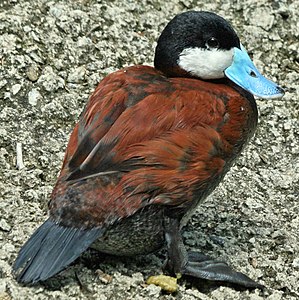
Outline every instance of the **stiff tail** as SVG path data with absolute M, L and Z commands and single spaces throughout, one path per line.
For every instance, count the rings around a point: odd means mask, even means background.
M 34 283 L 45 280 L 54 275 L 63 269 L 76 259 L 83 252 L 99 237 L 103 234 L 103 229 L 99 228 L 86 229 L 82 229 L 70 227 L 66 227 L 59 225 L 48 219 L 46 222 L 39 227 L 21 249 L 13 267 L 13 271 L 17 274 L 17 281 L 21 283 Z

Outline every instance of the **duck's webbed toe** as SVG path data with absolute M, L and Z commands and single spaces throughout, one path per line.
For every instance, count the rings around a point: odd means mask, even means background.
M 218 260 L 214 260 L 208 256 L 194 251 L 187 252 L 183 244 L 179 229 L 179 221 L 170 219 L 166 227 L 166 236 L 168 255 L 167 268 L 171 273 L 189 276 L 201 279 L 236 284 L 248 288 L 259 288 L 263 290 L 264 286 L 256 282 L 243 273 L 233 270 L 227 263 Z
M 243 273 L 233 270 L 226 262 L 211 259 L 211 258 L 200 253 L 192 252 L 192 255 L 188 255 L 188 260 L 186 264 L 181 271 L 182 275 L 187 275 L 198 278 L 216 281 L 220 281 L 235 284 L 249 288 L 264 288 L 264 286 L 256 282 Z

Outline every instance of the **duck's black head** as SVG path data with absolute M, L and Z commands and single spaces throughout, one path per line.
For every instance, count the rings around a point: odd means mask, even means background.
M 236 33 L 230 24 L 223 18 L 211 12 L 201 11 L 189 11 L 180 14 L 173 18 L 164 29 L 158 40 L 154 59 L 155 68 L 159 70 L 169 77 L 192 77 L 199 78 L 204 80 L 219 79 L 227 77 L 237 85 L 255 95 L 265 98 L 270 98 L 281 97 L 283 94 L 283 90 L 275 84 L 262 76 L 255 67 L 241 43 Z
M 158 41 L 155 57 L 155 67 L 168 76 L 177 77 L 186 72 L 192 76 L 198 77 L 202 79 L 212 79 L 224 77 L 224 69 L 231 65 L 233 58 L 233 51 L 234 47 L 240 48 L 240 42 L 236 33 L 230 24 L 223 18 L 211 12 L 199 11 L 189 11 L 178 15 L 170 21 L 163 31 Z

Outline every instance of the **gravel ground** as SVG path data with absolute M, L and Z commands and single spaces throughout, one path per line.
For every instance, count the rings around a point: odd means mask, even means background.
M 0 299 L 198 299 L 299 299 L 299 239 L 298 235 L 299 219 L 298 193 L 299 179 L 299 104 L 297 96 L 299 92 L 298 72 L 299 68 L 299 1 L 245 0 L 217 1 L 213 4 L 206 4 L 202 1 L 116 0 L 73 0 L 59 1 L 37 0 L 0 0 L 0 196 Z M 201 205 L 186 227 L 184 235 L 186 245 L 191 249 L 198 249 L 216 258 L 224 259 L 236 268 L 267 286 L 267 291 L 236 290 L 228 286 L 209 285 L 205 282 L 189 282 L 181 280 L 179 290 L 175 296 L 162 293 L 159 287 L 144 284 L 147 277 L 161 272 L 161 259 L 164 253 L 131 259 L 100 257 L 90 250 L 65 271 L 42 284 L 31 287 L 19 286 L 11 275 L 11 266 L 21 246 L 38 226 L 46 219 L 48 199 L 61 165 L 67 141 L 72 128 L 89 96 L 99 80 L 109 73 L 124 66 L 135 64 L 152 64 L 155 42 L 165 23 L 176 14 L 188 9 L 207 10 L 216 12 L 231 21 L 261 71 L 288 90 L 282 100 L 258 100 L 260 115 L 259 126 L 255 137 L 215 193 Z M 21 143 L 25 168 L 16 165 L 16 147 Z

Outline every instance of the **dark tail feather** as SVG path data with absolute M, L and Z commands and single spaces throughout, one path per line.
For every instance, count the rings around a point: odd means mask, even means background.
M 70 264 L 72 262 L 93 243 L 96 239 L 102 235 L 104 229 L 98 228 L 86 229 L 82 229 L 70 227 L 66 227 L 59 225 L 48 219 L 44 224 L 39 227 L 21 249 L 13 267 L 13 271 L 17 273 L 17 281 L 21 283 L 33 283 L 45 280 L 54 275 Z

